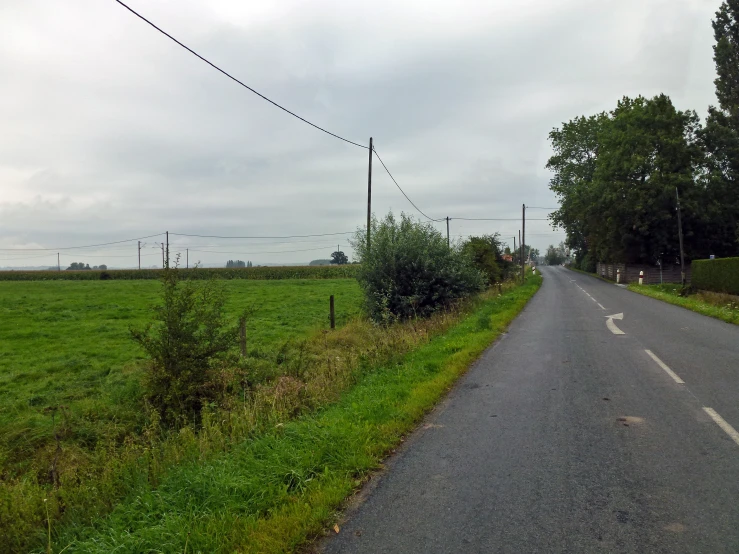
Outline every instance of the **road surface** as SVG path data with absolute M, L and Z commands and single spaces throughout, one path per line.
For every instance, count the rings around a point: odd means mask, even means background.
M 318 547 L 326 553 L 439 553 L 443 552 L 528 553 L 739 553 L 739 433 L 739 328 L 626 290 L 615 285 L 559 267 L 543 268 L 544 285 L 501 340 L 484 354 L 419 430 L 410 437 L 343 523 L 340 532 Z

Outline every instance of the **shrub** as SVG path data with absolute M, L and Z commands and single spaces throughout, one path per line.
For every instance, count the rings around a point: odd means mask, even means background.
M 692 286 L 697 289 L 739 295 L 739 257 L 711 260 L 696 260 L 692 262 Z
M 463 243 L 461 247 L 462 251 L 485 276 L 488 286 L 501 281 L 502 271 L 499 264 L 502 259 L 500 253 L 500 243 L 497 235 L 485 235 L 478 237 L 471 237 Z
M 374 218 L 371 224 L 371 242 L 368 250 L 365 230 L 358 230 L 352 243 L 361 262 L 358 271 L 358 280 L 364 292 L 366 309 L 370 317 L 377 322 L 427 316 L 459 299 L 479 291 L 484 287 L 485 277 L 457 247 L 449 248 L 445 237 L 430 225 L 418 222 L 403 213 L 398 221 L 391 212 L 381 222 Z
M 221 285 L 213 279 L 201 281 L 179 279 L 179 271 L 176 267 L 162 271 L 162 304 L 154 307 L 155 321 L 144 328 L 131 330 L 132 337 L 146 352 L 150 358 L 146 379 L 146 397 L 166 425 L 176 426 L 199 421 L 202 408 L 216 397 L 214 362 L 236 343 L 237 329 L 227 327 L 224 314 L 225 293 Z

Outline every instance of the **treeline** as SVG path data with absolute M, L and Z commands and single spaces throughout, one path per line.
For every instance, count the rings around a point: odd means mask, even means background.
M 202 268 L 178 269 L 181 278 L 199 280 L 212 278 L 229 279 L 277 280 L 286 279 L 319 279 L 352 278 L 356 277 L 358 266 L 354 265 L 332 266 L 284 266 L 240 268 Z M 161 278 L 162 269 L 120 270 L 97 271 L 92 269 L 83 271 L 0 271 L 0 281 L 78 280 L 122 280 L 155 279 Z
M 694 110 L 679 111 L 667 96 L 622 98 L 614 110 L 587 117 L 578 117 L 553 130 L 549 136 L 554 152 L 547 165 L 554 173 L 550 186 L 562 205 L 552 216 L 552 222 L 567 232 L 567 245 L 576 251 L 576 260 L 582 269 L 593 271 L 597 261 L 636 263 L 680 263 L 677 208 L 679 195 L 686 261 L 714 256 L 723 257 L 739 254 L 739 0 L 728 0 L 722 4 L 713 23 L 715 39 L 714 56 L 718 77 L 715 81 L 718 107 L 711 106 L 704 125 Z

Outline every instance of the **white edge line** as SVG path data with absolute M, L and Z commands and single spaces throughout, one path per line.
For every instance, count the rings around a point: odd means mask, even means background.
M 650 350 L 646 349 L 645 351 L 665 372 L 672 377 L 675 382 L 679 384 L 684 384 L 684 381 Z
M 606 310 L 606 309 L 602 304 L 598 303 L 598 305 L 602 310 Z
M 713 420 L 720 428 L 726 432 L 737 445 L 739 445 L 739 433 L 714 410 L 709 407 L 703 407 L 703 409 Z
M 608 318 L 606 321 L 606 324 L 608 328 L 613 334 L 618 335 L 624 335 L 625 333 L 618 328 L 614 323 L 612 318 Z

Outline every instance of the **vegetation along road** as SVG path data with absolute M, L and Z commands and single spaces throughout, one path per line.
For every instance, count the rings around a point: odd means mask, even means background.
M 320 547 L 327 553 L 392 552 L 739 552 L 739 484 L 736 479 L 739 469 L 739 407 L 735 401 L 739 394 L 739 327 L 645 297 L 596 279 L 557 266 L 543 268 L 544 284 L 498 345 L 487 351 L 447 398 L 387 465 L 387 470 L 349 513 L 339 532 Z

